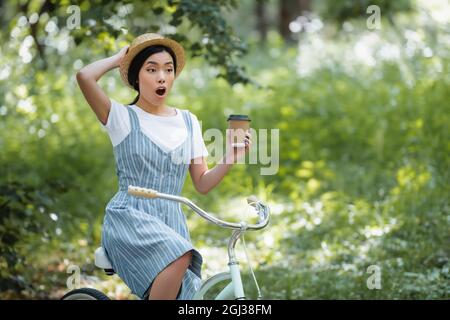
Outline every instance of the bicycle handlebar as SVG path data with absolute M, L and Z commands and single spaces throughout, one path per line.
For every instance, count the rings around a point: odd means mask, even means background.
M 134 196 L 149 198 L 159 198 L 182 203 L 190 207 L 195 212 L 207 220 L 220 226 L 225 228 L 242 230 L 240 229 L 258 230 L 266 227 L 269 221 L 270 215 L 269 207 L 256 197 L 253 195 L 247 198 L 247 202 L 257 210 L 259 218 L 259 222 L 257 224 L 235 223 L 227 222 L 217 218 L 203 210 L 187 198 L 158 192 L 152 189 L 128 185 L 128 193 Z

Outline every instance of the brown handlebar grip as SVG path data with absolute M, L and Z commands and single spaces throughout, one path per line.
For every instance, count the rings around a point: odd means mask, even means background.
M 128 185 L 128 194 L 141 197 L 150 198 L 156 198 L 159 196 L 158 195 L 157 191 L 151 189 L 138 187 L 130 185 L 129 187 Z

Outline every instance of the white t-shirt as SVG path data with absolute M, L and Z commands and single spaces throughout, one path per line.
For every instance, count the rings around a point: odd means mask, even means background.
M 163 151 L 168 152 L 175 149 L 184 142 L 188 134 L 186 125 L 180 109 L 175 108 L 177 113 L 175 116 L 160 116 L 149 113 L 145 111 L 136 105 L 126 106 L 112 99 L 111 100 L 111 106 L 106 125 L 100 124 L 106 129 L 113 145 L 116 146 L 125 139 L 131 131 L 131 123 L 127 108 L 129 107 L 133 109 L 137 115 L 141 131 L 160 147 Z M 189 113 L 191 117 L 193 129 L 193 159 L 199 157 L 207 157 L 208 153 L 203 138 L 199 122 L 195 114 Z

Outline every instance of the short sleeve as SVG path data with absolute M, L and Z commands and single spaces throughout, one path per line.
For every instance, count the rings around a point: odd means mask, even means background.
M 129 114 L 126 106 L 110 98 L 111 102 L 111 106 L 107 121 L 105 125 L 101 124 L 102 127 L 106 129 L 112 142 L 113 146 L 117 145 L 130 133 L 131 129 Z
M 197 118 L 194 114 L 190 113 L 192 121 L 193 129 L 193 155 L 192 159 L 194 159 L 200 157 L 207 157 L 209 154 L 206 147 L 205 143 L 203 139 L 201 128 L 200 124 Z

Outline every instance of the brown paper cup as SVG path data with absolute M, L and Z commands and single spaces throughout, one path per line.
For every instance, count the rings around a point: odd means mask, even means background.
M 227 120 L 228 122 L 228 127 L 231 132 L 231 139 L 233 147 L 245 147 L 245 136 L 247 129 L 249 131 L 251 119 L 246 115 L 230 115 Z

